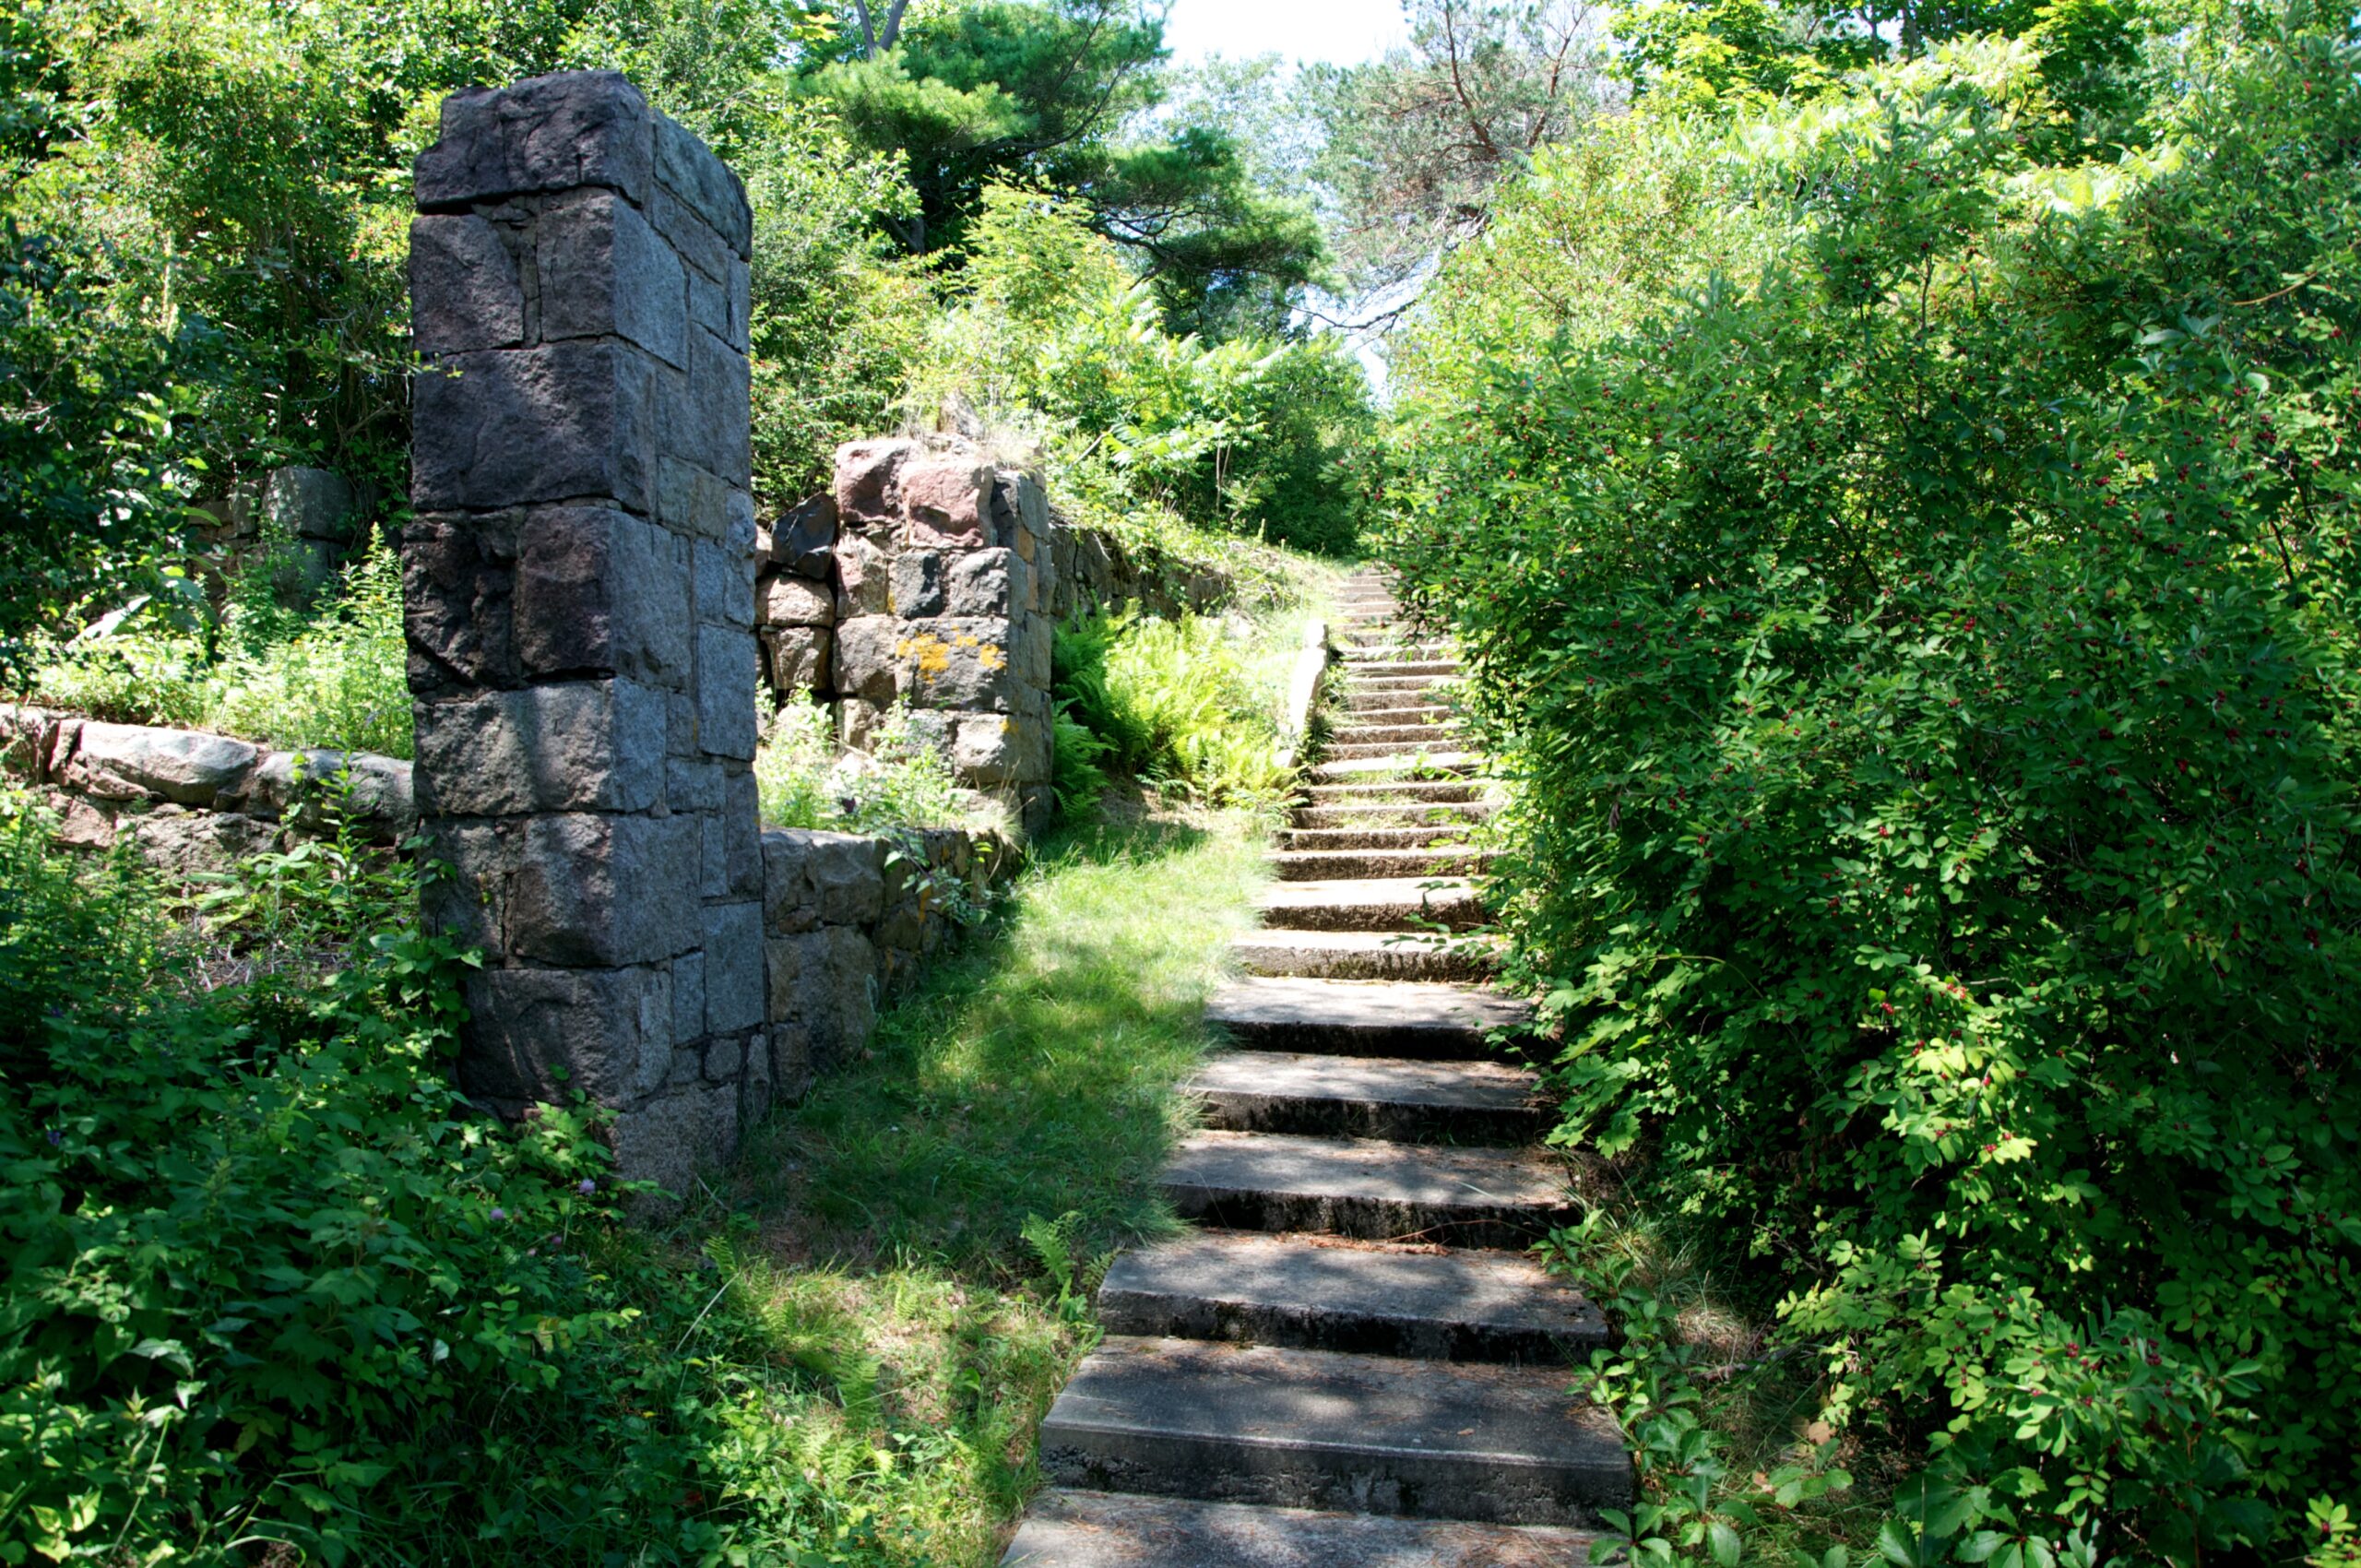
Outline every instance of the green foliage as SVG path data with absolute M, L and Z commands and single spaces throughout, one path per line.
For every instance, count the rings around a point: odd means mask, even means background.
M 1251 534 L 1307 549 L 1349 548 L 1358 518 L 1335 502 L 1330 481 L 1337 466 L 1368 439 L 1374 421 L 1365 374 L 1333 339 L 1289 340 L 1236 338 L 1214 345 L 1165 331 L 1152 284 L 1136 279 L 1075 202 L 1000 184 L 985 191 L 960 281 L 967 297 L 936 326 L 934 361 L 920 386 L 967 396 L 997 422 L 1045 443 L 1053 486 L 1078 521 L 1106 527 L 1129 541 L 1161 531 L 1141 516 L 1167 512 L 1200 528 Z
M 385 544 L 375 542 L 343 573 L 340 588 L 309 619 L 286 610 L 277 599 L 267 563 L 233 589 L 225 623 L 205 635 L 173 626 L 164 600 L 136 602 L 126 616 L 104 618 L 64 647 L 46 650 L 35 669 L 30 695 L 35 700 L 105 719 L 208 729 L 275 744 L 369 752 L 407 759 L 413 752 L 412 715 L 407 684 L 399 560 Z
M 937 739 L 908 713 L 897 708 L 883 720 L 862 752 L 849 752 L 837 744 L 826 708 L 799 702 L 781 708 L 753 764 L 764 822 L 770 826 L 875 832 L 896 828 L 971 825 L 991 814 L 989 806 L 959 785 Z
M 1233 626 L 1219 618 L 1139 619 L 1127 615 L 1094 617 L 1057 633 L 1055 696 L 1065 718 L 1097 738 L 1104 749 L 1087 756 L 1092 767 L 1104 764 L 1158 786 L 1185 789 L 1211 802 L 1259 802 L 1274 797 L 1285 779 L 1276 761 L 1278 696 L 1266 659 L 1258 659 Z
M 2140 108 L 2153 142 L 2096 164 L 2040 164 L 2068 125 L 2037 52 L 2018 40 L 1950 45 L 1821 100 L 1722 128 L 1643 116 L 1540 160 L 1486 248 L 1455 260 L 1415 353 L 1389 550 L 1414 598 L 1458 631 L 1484 735 L 1518 780 L 1503 918 L 1565 1036 L 1566 1143 L 1643 1155 L 1655 1197 L 1757 1262 L 1789 1345 L 1822 1368 L 1824 1415 L 1921 1456 L 1876 1548 L 1892 1562 L 2192 1562 L 2225 1550 L 2307 1549 L 2306 1500 L 2361 1485 L 2350 1302 L 2361 1260 L 2361 1106 L 2346 1001 L 2361 959 L 2354 721 L 2361 308 L 2361 87 L 2351 17 L 2296 6 L 2249 7 L 2187 28 Z

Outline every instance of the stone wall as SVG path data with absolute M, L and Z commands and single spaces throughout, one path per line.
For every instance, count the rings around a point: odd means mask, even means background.
M 788 510 L 760 540 L 756 617 L 774 700 L 829 705 L 844 743 L 862 747 L 886 710 L 898 705 L 937 737 L 964 784 L 999 795 L 1034 826 L 1046 814 L 1050 765 L 1050 654 L 1053 626 L 1084 612 L 1136 603 L 1163 615 L 1213 607 L 1228 597 L 1229 585 L 1216 574 L 1144 567 L 1104 532 L 1071 527 L 1054 514 L 1036 475 L 993 462 L 971 442 L 939 437 L 879 439 L 848 444 L 836 452 L 833 488 Z
M 616 1109 L 616 1152 L 625 1171 L 669 1181 L 726 1157 L 774 1093 L 764 931 L 764 865 L 754 782 L 756 659 L 748 341 L 750 212 L 740 181 L 706 148 L 613 73 L 570 73 L 447 99 L 439 140 L 418 158 L 411 255 L 413 332 L 423 360 L 413 399 L 412 521 L 402 541 L 421 823 L 435 851 L 459 872 L 432 897 L 428 919 L 487 956 L 470 984 L 460 1075 L 470 1095 L 506 1112 L 581 1091 Z
M 151 864 L 175 875 L 220 872 L 279 842 L 282 830 L 314 831 L 326 824 L 319 807 L 340 783 L 346 812 L 374 841 L 391 845 L 408 837 L 415 825 L 410 764 L 374 754 L 267 748 L 230 737 L 163 728 L 105 723 L 29 707 L 0 707 L 0 769 L 39 790 L 59 820 L 59 840 L 72 847 L 105 849 L 128 835 Z

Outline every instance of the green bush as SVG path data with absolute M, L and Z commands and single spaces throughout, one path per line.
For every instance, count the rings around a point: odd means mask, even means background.
M 836 742 L 828 709 L 815 705 L 796 702 L 780 708 L 754 762 L 763 820 L 767 826 L 865 832 L 974 824 L 985 804 L 960 786 L 939 743 L 906 712 L 896 708 L 881 723 L 863 752 L 849 752 Z
M 1276 691 L 1257 656 L 1221 618 L 1190 616 L 1175 622 L 1121 615 L 1088 618 L 1056 634 L 1056 699 L 1065 719 L 1098 740 L 1101 749 L 1086 748 L 1072 736 L 1064 742 L 1068 756 L 1095 769 L 1103 762 L 1152 784 L 1185 789 L 1210 802 L 1258 802 L 1273 798 L 1285 778 L 1276 762 Z M 1087 785 L 1086 776 L 1075 771 L 1076 788 Z
M 415 874 L 342 838 L 261 857 L 211 893 L 200 935 L 128 854 L 95 863 L 53 852 L 44 815 L 11 799 L 0 819 L 0 1169 L 12 1201 L 0 1207 L 0 1562 L 78 1559 L 239 1565 L 283 1542 L 290 1562 L 881 1562 L 863 1479 L 879 1461 L 868 1435 L 836 1418 L 838 1404 L 873 1396 L 873 1373 L 836 1365 L 826 1343 L 782 1340 L 764 1277 L 718 1245 L 681 1258 L 623 1224 L 596 1115 L 553 1107 L 505 1131 L 464 1102 L 448 1075 L 457 956 L 415 930 Z
M 1484 736 L 1519 781 L 1503 908 L 1520 967 L 1564 1025 L 1565 1143 L 1643 1157 L 1642 1180 L 1775 1301 L 1784 1341 L 1824 1368 L 1823 1415 L 1923 1462 L 1880 1547 L 1893 1562 L 2163 1562 L 2306 1546 L 2305 1500 L 2361 1487 L 2361 1342 L 2351 1331 L 2361 1252 L 2361 1090 L 2350 997 L 2361 968 L 2354 708 L 2361 419 L 2361 57 L 2350 14 L 2297 4 L 2204 15 L 2153 41 L 2137 152 L 2085 168 L 2030 161 L 2057 112 L 2023 42 L 1968 42 L 1736 127 L 1636 116 L 1540 160 L 1482 247 L 1448 268 L 1411 377 L 1388 550 L 1413 600 L 1450 621 L 1466 647 Z

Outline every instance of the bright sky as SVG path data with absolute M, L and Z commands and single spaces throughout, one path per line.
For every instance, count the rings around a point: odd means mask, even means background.
M 1373 58 L 1391 45 L 1407 41 L 1400 0 L 1173 0 L 1164 36 L 1178 61 L 1185 63 L 1217 53 L 1240 59 L 1275 53 L 1290 62 L 1313 60 L 1349 65 Z

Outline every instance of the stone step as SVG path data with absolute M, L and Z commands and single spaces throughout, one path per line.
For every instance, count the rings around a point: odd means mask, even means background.
M 1384 1141 L 1218 1131 L 1192 1134 L 1177 1146 L 1158 1180 L 1181 1218 L 1241 1229 L 1318 1232 L 1373 1241 L 1415 1241 L 1450 1245 L 1524 1248 L 1572 1217 L 1563 1171 L 1554 1159 L 1529 1150 L 1420 1146 Z
M 1499 852 L 1459 845 L 1439 848 L 1379 849 L 1281 851 L 1271 858 L 1278 880 L 1289 882 L 1331 882 L 1362 880 L 1430 880 L 1477 876 Z
M 1400 827 L 1426 826 L 1452 830 L 1464 829 L 1491 817 L 1497 809 L 1488 802 L 1471 801 L 1460 802 L 1371 800 L 1357 802 L 1299 806 L 1292 819 L 1305 829 Z
M 1536 1139 L 1546 1133 L 1550 1119 L 1537 1097 L 1537 1077 L 1530 1072 L 1493 1062 L 1436 1062 L 1235 1050 L 1208 1060 L 1187 1087 L 1203 1103 L 1205 1125 L 1213 1129 L 1471 1146 L 1505 1146 Z
M 1420 803 L 1458 805 L 1483 802 L 1489 790 L 1483 783 L 1454 778 L 1442 779 L 1368 781 L 1307 786 L 1305 793 L 1313 804 L 1364 803 Z
M 1418 756 L 1425 754 L 1455 750 L 1464 747 L 1465 742 L 1454 731 L 1446 729 L 1384 742 L 1332 741 L 1321 748 L 1322 757 L 1333 761 L 1358 760 L 1387 756 Z
M 1116 1337 L 1102 1342 L 1059 1396 L 1040 1428 L 1042 1467 L 1057 1485 L 1277 1506 L 1336 1509 L 1402 1517 L 1449 1517 L 1482 1523 L 1583 1526 L 1597 1523 L 1598 1510 L 1629 1505 L 1635 1483 L 1619 1431 L 1608 1415 L 1568 1395 L 1563 1369 L 1422 1361 L 1164 1338 Z
M 1457 750 L 1348 757 L 1315 766 L 1312 777 L 1323 781 L 1364 780 L 1399 776 L 1406 780 L 1448 774 L 1466 775 L 1479 771 L 1485 759 L 1479 753 Z
M 1528 1004 L 1490 992 L 1453 985 L 1320 980 L 1294 977 L 1256 977 L 1233 981 L 1220 988 L 1207 1006 L 1206 1018 L 1239 1046 L 1264 1050 L 1426 1060 L 1484 1060 L 1495 1055 L 1489 1038 L 1497 1031 L 1519 1039 L 1534 1016 Z
M 1473 825 L 1466 821 L 1436 820 L 1414 826 L 1395 826 L 1283 829 L 1280 836 L 1284 849 L 1303 851 L 1433 848 L 1462 843 Z
M 1467 931 L 1486 923 L 1488 916 L 1475 885 L 1465 881 L 1431 878 L 1359 878 L 1333 881 L 1282 881 L 1266 885 L 1257 899 L 1264 925 L 1305 932 L 1394 932 L 1439 926 L 1451 931 Z
M 1347 980 L 1390 980 L 1434 982 L 1485 980 L 1497 968 L 1497 954 L 1475 940 L 1361 931 L 1271 928 L 1233 937 L 1230 951 L 1243 972 L 1263 975 Z
M 1107 1333 L 1229 1341 L 1427 1360 L 1547 1364 L 1572 1361 L 1610 1342 L 1605 1317 L 1581 1291 L 1524 1254 L 1203 1230 L 1167 1243 L 1121 1253 L 1109 1269 L 1097 1297 L 1097 1319 Z
M 1421 707 L 1438 707 L 1434 700 L 1451 694 L 1452 687 L 1440 687 L 1436 684 L 1418 684 L 1398 692 L 1346 692 L 1343 709 L 1347 713 L 1382 713 L 1388 708 L 1399 708 L 1406 704 L 1418 704 Z
M 1390 1518 L 1374 1515 L 1054 1489 L 1036 1498 L 1001 1568 L 1561 1568 L 1590 1563 L 1597 1538 L 1576 1529 Z
M 1390 742 L 1396 750 L 1425 745 L 1439 746 L 1451 743 L 1463 732 L 1455 720 L 1446 719 L 1375 723 L 1358 722 L 1336 727 L 1332 733 L 1328 754 L 1335 754 L 1337 748 L 1372 746 Z
M 1356 668 L 1404 659 L 1421 661 L 1455 661 L 1455 648 L 1447 639 L 1413 634 L 1399 641 L 1384 642 L 1356 639 L 1339 647 L 1339 655 L 1345 662 Z
M 1391 680 L 1436 680 L 1459 673 L 1459 661 L 1455 659 L 1399 659 L 1390 663 L 1377 663 L 1365 669 L 1356 663 L 1346 671 L 1346 683 L 1352 684 L 1367 684 Z
M 1376 725 L 1427 724 L 1449 721 L 1458 717 L 1454 709 L 1440 704 L 1422 704 L 1386 708 L 1348 710 L 1349 722 L 1356 725 Z

